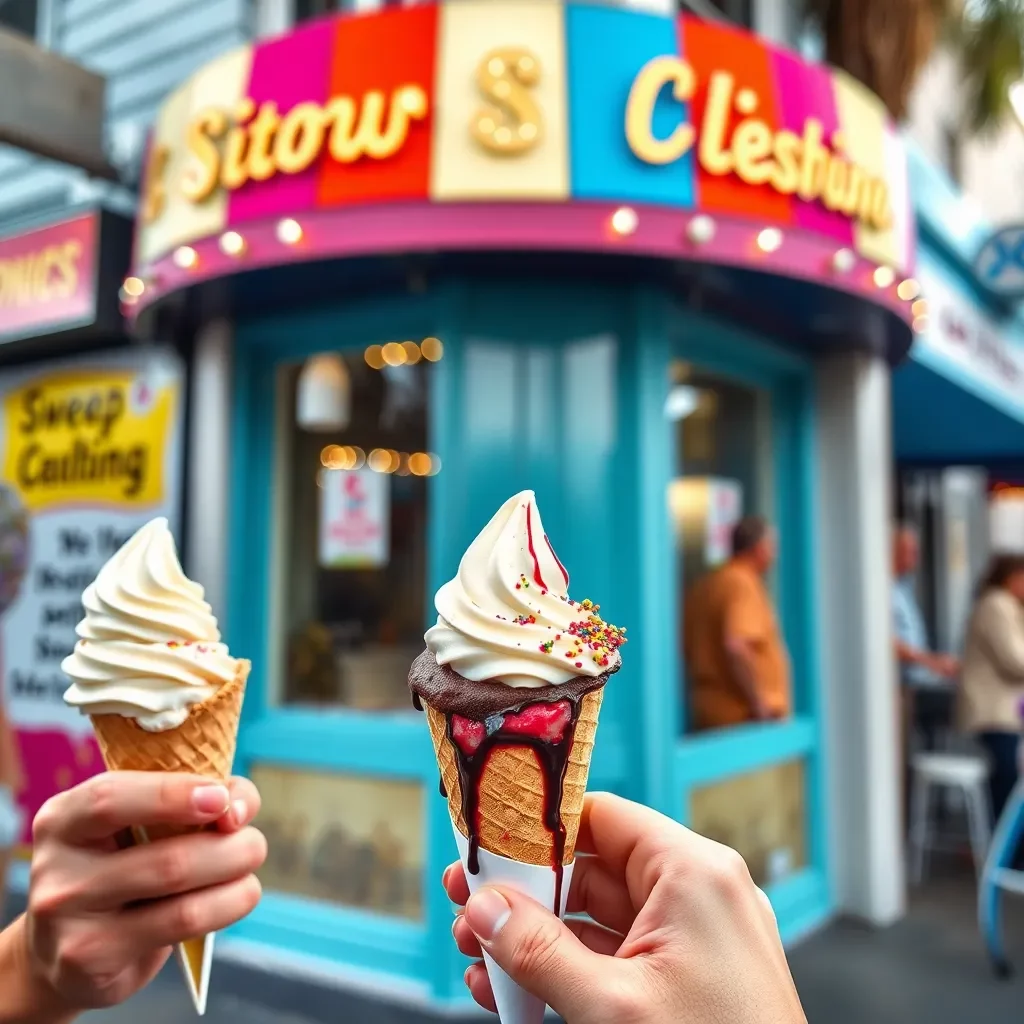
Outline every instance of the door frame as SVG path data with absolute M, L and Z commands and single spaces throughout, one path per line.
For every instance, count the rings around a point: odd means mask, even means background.
M 783 880 L 767 886 L 784 939 L 791 942 L 823 922 L 834 906 L 825 797 L 827 791 L 822 678 L 818 645 L 820 632 L 815 565 L 817 561 L 814 374 L 811 358 L 766 342 L 738 328 L 668 302 L 668 358 L 683 358 L 705 371 L 768 390 L 771 403 L 773 476 L 770 513 L 779 534 L 778 613 L 793 665 L 795 715 L 786 722 L 743 725 L 718 733 L 685 735 L 682 687 L 675 687 L 677 729 L 673 737 L 673 815 L 690 821 L 690 793 L 694 788 L 798 758 L 805 764 L 807 864 Z M 666 470 L 663 495 L 678 464 L 674 436 L 662 417 Z M 675 679 L 684 679 L 678 646 L 674 644 Z M 681 622 L 683 594 L 675 593 L 675 622 Z

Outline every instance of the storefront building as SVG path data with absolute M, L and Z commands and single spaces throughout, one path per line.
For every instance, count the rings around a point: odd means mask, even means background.
M 893 432 L 898 481 L 898 512 L 917 527 L 924 544 L 918 591 L 937 649 L 959 651 L 974 593 L 991 550 L 1020 549 L 1024 536 L 1015 537 L 1016 484 L 1024 475 L 1024 323 L 1015 304 L 990 293 L 976 274 L 975 257 L 994 230 L 980 220 L 953 185 L 917 152 L 911 149 L 909 165 L 920 230 L 916 276 L 922 292 L 914 307 L 919 329 L 908 363 L 893 374 Z
M 229 955 L 312 961 L 339 975 L 440 1009 L 461 1005 L 463 962 L 449 941 L 451 913 L 437 879 L 455 852 L 427 729 L 409 704 L 405 674 L 433 617 L 432 598 L 477 530 L 511 492 L 533 487 L 576 596 L 590 596 L 631 633 L 624 666 L 607 693 L 590 785 L 644 801 L 741 851 L 774 902 L 784 936 L 795 940 L 842 908 L 885 922 L 901 912 L 894 760 L 863 763 L 870 729 L 893 730 L 885 562 L 890 491 L 876 470 L 889 462 L 889 368 L 912 344 L 909 285 L 914 239 L 903 149 L 879 102 L 850 79 L 724 26 L 593 5 L 537 3 L 453 2 L 328 19 L 219 58 L 173 92 L 154 123 L 125 308 L 143 338 L 187 330 L 196 333 L 186 543 L 189 570 L 206 584 L 234 650 L 255 662 L 240 743 L 241 767 L 261 785 L 270 851 L 263 904 L 223 945 Z M 757 511 L 779 526 L 780 561 L 771 583 L 793 664 L 794 710 L 787 720 L 698 733 L 689 725 L 680 635 L 687 586 L 727 555 L 730 524 Z

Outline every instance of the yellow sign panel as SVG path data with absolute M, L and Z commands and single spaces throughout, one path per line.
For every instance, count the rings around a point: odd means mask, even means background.
M 26 507 L 35 511 L 52 505 L 81 503 L 138 506 L 159 504 L 165 496 L 165 451 L 175 419 L 176 390 L 168 386 L 155 386 L 133 371 L 80 371 L 37 377 L 5 396 L 3 416 L 6 440 L 4 475 L 20 494 Z

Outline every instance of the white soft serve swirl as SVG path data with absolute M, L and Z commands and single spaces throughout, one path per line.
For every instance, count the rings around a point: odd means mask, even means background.
M 209 698 L 234 677 L 238 664 L 221 641 L 216 619 L 205 600 L 203 588 L 186 577 L 179 563 L 166 518 L 156 518 L 140 529 L 104 566 L 82 597 L 86 617 L 77 625 L 79 640 L 73 653 L 64 660 L 61 667 L 73 682 L 64 699 L 89 715 L 118 714 L 135 719 L 142 728 L 155 732 L 175 728 L 187 718 L 190 707 Z
M 515 687 L 536 687 L 563 683 L 579 675 L 595 677 L 619 666 L 619 653 L 612 652 L 606 665 L 598 664 L 589 648 L 566 658 L 580 647 L 567 631 L 571 623 L 586 619 L 589 613 L 568 600 L 566 576 L 546 538 L 533 491 L 526 490 L 507 500 L 468 548 L 461 561 L 457 576 L 439 589 L 435 601 L 439 621 L 425 635 L 426 644 L 440 665 L 448 665 L 466 679 L 476 681 L 497 680 Z M 516 618 L 533 615 L 534 623 L 518 624 Z M 541 650 L 541 644 L 553 643 L 549 654 Z M 536 560 L 530 551 L 531 536 Z M 538 572 L 543 586 L 536 581 Z

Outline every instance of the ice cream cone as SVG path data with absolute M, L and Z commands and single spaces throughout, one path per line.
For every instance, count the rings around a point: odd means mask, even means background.
M 478 853 L 478 872 L 472 875 L 467 869 L 467 878 L 471 894 L 484 885 L 505 885 L 524 893 L 548 908 L 553 905 L 556 880 L 552 867 L 518 862 L 482 849 Z M 546 1008 L 543 1001 L 520 987 L 498 966 L 488 954 L 484 953 L 484 960 L 498 1012 L 500 1024 L 542 1024 Z M 564 866 L 561 894 L 560 917 L 564 915 L 574 864 L 570 862 Z M 452 822 L 462 865 L 467 867 L 469 844 L 466 838 Z
M 154 732 L 142 729 L 134 719 L 112 714 L 92 716 L 94 731 L 107 768 L 112 771 L 146 771 L 191 773 L 226 782 L 231 774 L 236 749 L 238 728 L 246 683 L 251 666 L 249 661 L 240 659 L 233 679 L 206 701 L 192 707 L 188 718 L 176 729 Z M 198 1014 L 205 1013 L 212 962 L 213 934 L 180 943 L 176 952 Z M 146 843 L 183 834 L 190 831 L 165 827 L 131 830 L 136 843 Z
M 550 869 L 554 854 L 554 839 L 544 820 L 545 780 L 535 753 L 530 747 L 510 744 L 496 747 L 490 754 L 480 781 L 478 833 L 482 849 L 524 864 L 542 865 Z M 566 831 L 563 864 L 568 865 L 573 859 L 603 693 L 603 687 L 582 697 L 561 795 L 561 818 Z M 427 704 L 425 710 L 453 824 L 465 838 L 469 832 L 464 816 L 456 753 L 447 733 L 446 716 Z

